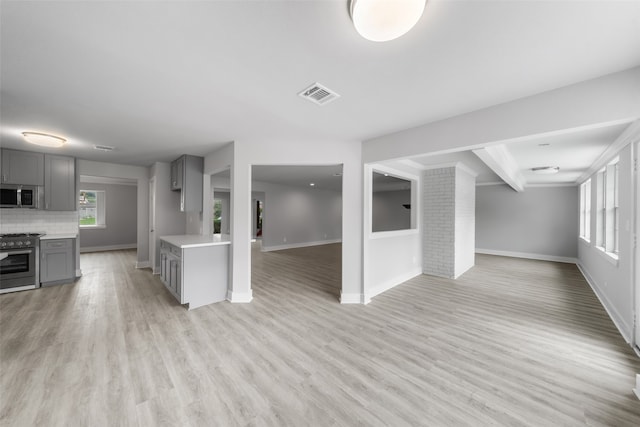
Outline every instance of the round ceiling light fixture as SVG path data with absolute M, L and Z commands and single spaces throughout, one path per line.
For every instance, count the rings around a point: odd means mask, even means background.
M 531 168 L 531 172 L 538 174 L 553 174 L 558 173 L 559 169 L 560 169 L 559 166 L 545 166 L 541 167 L 537 167 Z
M 403 35 L 413 28 L 419 20 L 423 13 L 426 4 L 426 0 L 351 0 L 351 16 L 355 27 L 359 34 L 370 41 L 381 42 L 395 39 Z
M 38 145 L 47 147 L 58 148 L 62 146 L 66 143 L 66 139 L 61 137 L 44 133 L 36 132 L 22 132 L 23 137 L 27 142 Z

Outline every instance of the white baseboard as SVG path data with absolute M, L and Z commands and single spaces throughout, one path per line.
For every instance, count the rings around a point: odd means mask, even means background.
M 632 331 L 614 307 L 603 293 L 599 289 L 597 285 L 593 279 L 580 263 L 576 263 L 577 267 L 595 294 L 621 335 L 628 344 L 631 344 L 631 337 L 627 331 Z
M 151 268 L 151 263 L 148 261 L 137 261 L 135 265 L 135 268 L 138 269 L 147 268 Z
M 267 246 L 263 246 L 261 250 L 263 252 L 275 251 L 280 250 L 299 248 L 306 247 L 324 245 L 329 244 L 340 243 L 343 241 L 340 239 L 334 239 L 330 240 L 326 240 L 309 242 L 286 244 L 287 245 Z
M 132 244 L 112 245 L 106 246 L 84 247 L 80 247 L 80 253 L 92 252 L 111 251 L 116 250 L 133 249 L 137 249 L 137 244 Z
M 365 292 L 365 300 L 371 301 L 370 299 L 392 288 L 413 278 L 422 274 L 422 269 L 418 267 L 410 271 L 395 277 L 384 282 L 374 287 L 370 290 Z
M 486 249 L 476 248 L 475 252 L 480 254 L 484 254 L 502 256 L 520 258 L 539 260 L 556 262 L 576 264 L 578 262 L 577 258 L 565 257 L 532 253 L 527 253 Z
M 233 290 L 228 290 L 227 293 L 227 300 L 232 303 L 250 303 L 252 300 L 252 291 L 251 289 L 247 292 L 242 292 L 244 293 L 236 292 L 231 291 Z
M 371 301 L 369 300 L 365 300 L 363 294 L 357 293 L 345 293 L 341 292 L 340 301 L 341 304 L 366 304 Z

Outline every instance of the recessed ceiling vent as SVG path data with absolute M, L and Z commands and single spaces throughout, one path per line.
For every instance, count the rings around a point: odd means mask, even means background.
M 333 91 L 325 87 L 318 83 L 315 83 L 310 86 L 298 94 L 301 97 L 315 103 L 319 105 L 324 105 L 340 97 L 340 95 Z
M 114 148 L 115 147 L 103 145 L 94 145 L 94 149 L 102 151 L 112 151 Z

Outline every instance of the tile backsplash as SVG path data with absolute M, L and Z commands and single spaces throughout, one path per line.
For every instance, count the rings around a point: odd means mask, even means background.
M 79 230 L 78 211 L 50 211 L 27 209 L 16 209 L 6 208 L 0 210 L 0 233 L 40 232 L 51 234 L 77 234 Z

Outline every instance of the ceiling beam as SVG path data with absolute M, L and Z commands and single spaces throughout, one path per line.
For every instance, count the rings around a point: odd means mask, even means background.
M 525 180 L 519 169 L 516 161 L 504 145 L 500 144 L 473 150 L 474 153 L 506 183 L 512 187 L 515 191 L 520 192 L 524 191 Z

